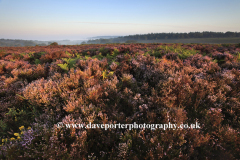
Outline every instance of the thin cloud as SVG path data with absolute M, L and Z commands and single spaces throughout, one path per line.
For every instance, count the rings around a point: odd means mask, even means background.
M 151 24 L 137 23 L 113 23 L 99 22 L 69 22 L 72 23 L 76 23 L 91 24 L 105 24 L 110 25 L 108 24 L 113 25 L 141 25 L 156 26 L 160 26 L 175 27 L 182 27 L 186 28 L 183 26 L 177 26 L 171 25 L 157 24 Z

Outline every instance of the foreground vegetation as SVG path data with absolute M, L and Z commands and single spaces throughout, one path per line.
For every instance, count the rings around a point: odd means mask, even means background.
M 1 159 L 130 159 L 239 159 L 240 143 L 240 45 L 230 44 L 217 45 L 201 44 L 110 44 L 106 45 L 95 45 L 61 46 L 57 45 L 29 47 L 0 47 L 0 96 L 1 114 L 0 127 L 1 147 L 0 155 Z M 147 123 L 151 124 L 178 123 L 193 123 L 197 122 L 201 124 L 201 129 L 181 129 L 175 130 L 169 129 L 165 130 L 159 129 L 153 130 L 145 129 L 91 129 L 57 128 L 57 122 L 87 124 L 91 123 L 102 124 L 114 123 L 130 124 L 135 122 L 139 124 Z

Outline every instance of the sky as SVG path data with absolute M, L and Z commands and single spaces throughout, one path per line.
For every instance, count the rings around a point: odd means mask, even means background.
M 122 36 L 127 35 L 169 32 L 200 32 L 204 31 L 225 32 L 227 31 L 240 32 L 240 0 L 157 0 L 71 0 L 0 0 L 0 38 L 9 39 L 40 40 L 79 40 L 86 39 L 90 37 L 101 36 Z

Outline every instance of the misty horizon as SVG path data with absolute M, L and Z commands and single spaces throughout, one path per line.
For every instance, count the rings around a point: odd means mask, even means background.
M 130 36 L 141 35 L 158 34 L 164 34 L 162 33 L 170 34 L 168 33 L 175 34 L 183 34 L 188 33 L 186 34 L 193 33 L 195 32 L 162 32 L 160 33 L 154 33 L 138 34 L 122 35 L 117 36 L 115 35 L 106 35 L 108 36 L 104 35 L 100 36 L 99 35 L 90 37 L 75 39 L 46 39 L 42 40 L 40 39 L 26 39 L 18 38 L 20 39 L 10 38 L 1 38 L 0 36 L 0 39 L 18 40 L 24 40 L 28 41 L 29 40 L 29 41 L 50 42 L 59 41 L 57 42 L 64 41 L 72 41 L 70 42 L 78 41 L 82 41 L 80 42 L 86 41 L 100 39 L 109 39 L 121 37 Z M 196 31 L 196 33 L 213 32 L 215 31 L 201 31 L 203 32 Z M 228 31 L 226 32 L 214 32 L 217 33 L 225 33 L 229 32 L 238 33 L 240 32 Z
M 179 33 L 190 32 L 201 32 L 205 31 L 222 32 L 232 31 L 233 32 L 240 32 L 240 21 L 238 21 L 240 1 L 236 0 L 225 1 L 221 0 L 184 1 L 170 0 L 172 1 L 156 1 L 154 0 L 134 2 L 136 1 L 116 1 L 106 0 L 98 1 L 94 0 L 90 2 L 74 0 L 68 1 L 62 0 L 58 1 L 54 0 L 50 1 L 44 0 L 40 1 L 20 0 L 0 0 L 0 38 L 9 39 L 37 40 L 41 41 L 62 40 L 86 40 L 90 37 L 103 36 L 126 36 L 128 35 L 169 32 Z

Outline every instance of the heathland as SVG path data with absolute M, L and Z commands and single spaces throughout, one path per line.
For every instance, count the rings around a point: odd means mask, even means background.
M 239 134 L 240 124 L 240 44 L 173 44 L 159 43 L 147 44 L 143 43 L 129 44 L 101 44 L 71 45 L 67 46 L 54 44 L 47 46 L 23 47 L 0 47 L 0 136 L 1 140 L 0 155 L 1 159 L 134 159 L 195 159 L 240 159 L 240 138 Z M 93 129 L 57 127 L 58 122 L 65 124 L 131 124 L 135 122 L 139 124 L 166 124 L 170 123 L 182 124 L 200 123 L 200 129 L 158 129 L 154 130 L 146 129 L 134 129 L 130 130 L 126 128 L 106 129 L 99 128 Z

